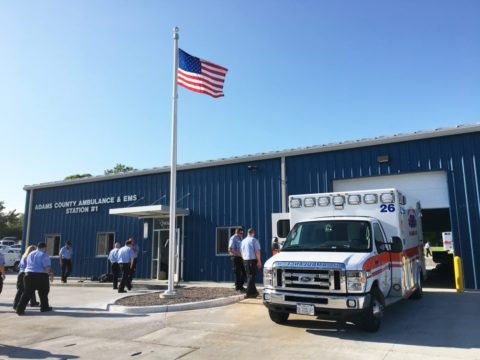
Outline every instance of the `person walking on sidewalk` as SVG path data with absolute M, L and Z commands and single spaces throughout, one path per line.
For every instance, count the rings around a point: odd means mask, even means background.
M 15 311 L 24 292 L 24 278 L 25 274 L 26 262 L 28 256 L 32 251 L 36 250 L 36 246 L 31 245 L 26 248 L 25 252 L 22 256 L 19 265 L 19 272 L 17 278 L 17 285 L 16 283 L 17 292 L 15 296 L 13 306 L 13 308 Z M 37 302 L 35 293 L 34 291 L 32 297 L 30 300 L 30 306 L 38 306 L 40 302 Z
M 132 242 L 130 239 L 126 241 L 125 246 L 119 249 L 118 254 L 118 261 L 120 269 L 122 272 L 122 278 L 118 290 L 119 293 L 124 293 L 126 286 L 130 291 L 131 287 L 130 271 L 133 265 L 134 253 L 132 249 Z
M 72 248 L 72 244 L 69 240 L 65 244 L 65 246 L 60 249 L 59 256 L 60 263 L 62 276 L 61 277 L 63 283 L 66 283 L 68 277 L 71 273 L 72 269 L 72 256 L 73 252 Z
M 249 228 L 247 234 L 248 236 L 242 240 L 241 247 L 241 252 L 245 268 L 247 280 L 246 297 L 249 298 L 256 298 L 259 294 L 255 286 L 255 282 L 257 271 L 262 267 L 260 250 L 260 246 L 258 241 L 255 237 L 255 232 L 253 228 Z
M 118 253 L 121 247 L 121 245 L 119 242 L 115 242 L 115 246 L 110 252 L 108 258 L 111 264 L 111 268 L 113 279 L 113 289 L 118 289 L 118 282 L 119 274 L 120 270 L 118 260 Z
M 241 250 L 241 245 L 243 238 L 243 229 L 237 228 L 234 235 L 229 240 L 228 250 L 231 255 L 232 267 L 234 273 L 235 279 L 235 290 L 245 292 L 244 284 L 246 276 L 245 269 L 243 262 Z
M 50 287 L 49 280 L 53 282 L 53 273 L 51 269 L 51 261 L 49 256 L 46 252 L 46 243 L 41 242 L 37 246 L 37 250 L 32 251 L 27 257 L 26 262 L 24 282 L 24 292 L 17 307 L 16 312 L 19 315 L 23 315 L 28 302 L 32 297 L 34 292 L 38 291 L 40 302 L 40 311 L 43 312 L 51 311 L 53 309 L 49 306 L 48 295 Z
M 5 278 L 5 273 L 4 275 L 5 269 L 5 259 L 3 253 L 0 252 L 0 294 L 2 293 L 3 287 L 3 282 Z

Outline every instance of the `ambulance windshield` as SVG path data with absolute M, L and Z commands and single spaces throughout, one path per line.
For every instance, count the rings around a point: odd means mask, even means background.
M 371 250 L 372 240 L 370 223 L 366 221 L 344 220 L 336 220 L 322 221 L 315 221 L 305 222 L 296 224 L 289 234 L 283 246 L 282 251 L 327 251 L 350 252 L 368 252 Z

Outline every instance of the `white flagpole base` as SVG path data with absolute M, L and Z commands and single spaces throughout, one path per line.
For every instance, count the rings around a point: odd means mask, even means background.
M 178 295 L 176 291 L 177 290 L 167 290 L 165 291 L 158 296 L 161 298 L 172 298 L 177 296 Z

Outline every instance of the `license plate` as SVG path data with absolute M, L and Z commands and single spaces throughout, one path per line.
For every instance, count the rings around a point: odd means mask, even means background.
M 314 305 L 306 304 L 297 304 L 297 314 L 307 315 L 311 315 L 312 317 L 315 313 L 315 310 Z

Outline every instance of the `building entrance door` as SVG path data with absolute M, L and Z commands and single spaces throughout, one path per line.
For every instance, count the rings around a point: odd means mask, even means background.
M 155 279 L 164 280 L 168 278 L 168 267 L 169 247 L 169 243 L 168 239 L 169 235 L 169 229 L 162 229 L 160 230 L 154 230 L 153 242 L 152 247 L 152 278 Z

